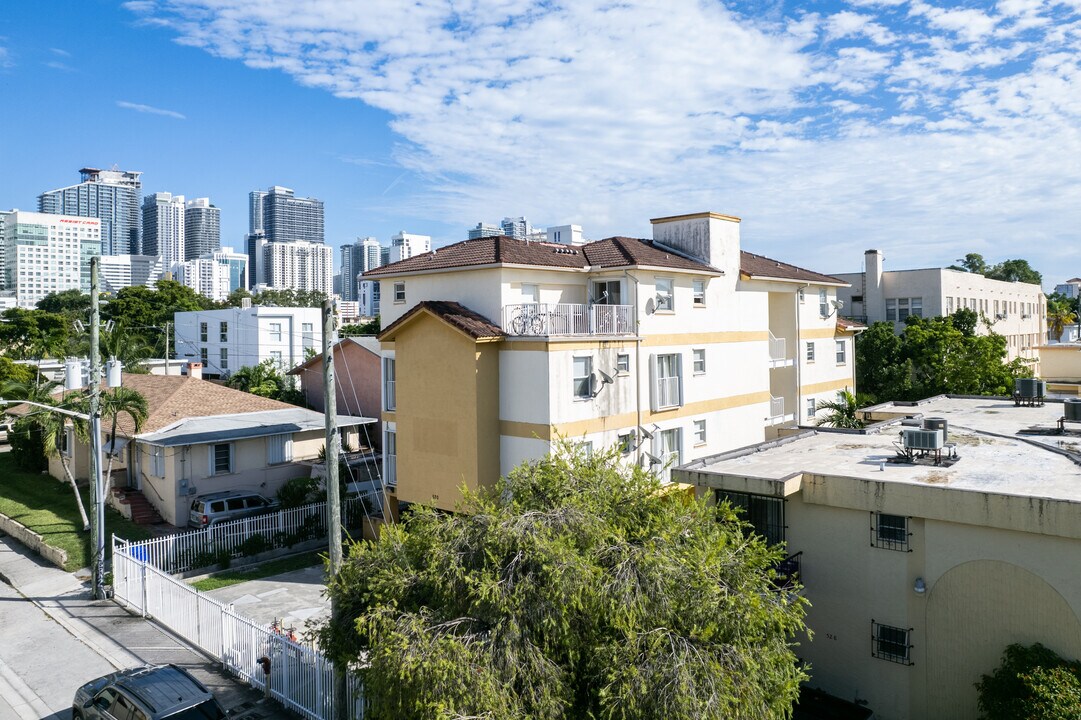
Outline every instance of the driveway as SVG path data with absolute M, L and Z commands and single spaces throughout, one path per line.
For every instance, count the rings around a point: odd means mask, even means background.
M 261 623 L 269 624 L 280 619 L 283 628 L 294 628 L 298 638 L 309 639 L 308 634 L 330 617 L 330 601 L 325 595 L 324 570 L 321 565 L 308 568 L 262 579 L 248 581 L 204 593 L 212 598 L 221 602 L 232 604 L 237 612 Z

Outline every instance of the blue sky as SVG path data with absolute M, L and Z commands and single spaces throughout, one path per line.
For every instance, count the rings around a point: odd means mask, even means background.
M 1081 272 L 1081 0 L 1004 0 L 998 3 L 853 0 L 847 2 L 577 1 L 484 0 L 403 3 L 396 0 L 12 0 L 0 18 L 0 78 L 6 110 L 0 114 L 0 206 L 31 208 L 39 191 L 73 182 L 83 165 L 142 170 L 146 189 L 209 197 L 223 210 L 223 244 L 241 244 L 248 191 L 279 183 L 326 201 L 328 244 L 372 234 L 385 242 L 397 229 L 432 234 L 437 244 L 458 241 L 474 223 L 523 213 L 537 226 L 578 222 L 592 239 L 615 234 L 649 236 L 649 217 L 709 209 L 742 216 L 743 248 L 827 272 L 858 271 L 864 249 L 878 247 L 892 269 L 944 265 L 972 250 L 992 261 L 1024 256 L 1045 274 L 1045 287 Z

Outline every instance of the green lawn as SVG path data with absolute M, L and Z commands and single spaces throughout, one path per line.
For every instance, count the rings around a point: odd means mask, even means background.
M 48 544 L 66 551 L 69 559 L 66 569 L 72 571 L 89 565 L 90 549 L 90 533 L 81 531 L 82 523 L 70 484 L 59 482 L 47 474 L 29 473 L 16 468 L 10 452 L 0 453 L 0 513 L 10 517 L 43 536 Z M 105 527 L 107 542 L 113 533 L 129 540 L 148 538 L 150 534 L 144 527 L 134 524 L 110 508 L 106 508 Z M 82 494 L 88 516 L 92 511 L 88 488 L 82 487 Z
M 249 569 L 241 570 L 228 570 L 218 573 L 214 576 L 191 583 L 192 587 L 203 592 L 213 590 L 251 580 L 259 579 L 309 567 L 323 563 L 323 555 L 319 552 L 310 552 L 270 561 Z

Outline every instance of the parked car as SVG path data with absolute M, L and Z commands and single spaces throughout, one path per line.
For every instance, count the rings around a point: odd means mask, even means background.
M 192 502 L 188 523 L 189 527 L 202 528 L 224 522 L 276 511 L 279 505 L 276 500 L 270 500 L 256 493 L 235 491 L 224 491 L 217 493 L 197 496 Z
M 72 720 L 112 720 L 118 718 L 129 720 L 160 720 L 167 717 L 171 720 L 223 720 L 228 716 L 209 690 L 185 670 L 174 665 L 152 666 L 148 665 L 112 673 L 85 684 L 76 691 L 73 701 Z

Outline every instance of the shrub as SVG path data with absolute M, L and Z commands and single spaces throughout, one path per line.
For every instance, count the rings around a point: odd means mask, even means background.
M 277 496 L 282 509 L 289 509 L 303 506 L 321 500 L 320 482 L 317 478 L 305 477 L 297 477 L 286 481 L 278 491 Z
M 1012 720 L 1020 717 L 1029 720 L 1063 720 L 1081 717 L 1081 663 L 1064 659 L 1051 650 L 1038 643 L 1027 647 L 1016 643 L 1006 647 L 1001 665 L 990 675 L 984 675 L 976 686 L 979 693 L 978 704 L 982 720 Z
M 40 472 L 48 469 L 48 463 L 44 448 L 40 426 L 31 419 L 27 418 L 20 418 L 13 423 L 12 428 L 8 435 L 8 439 L 15 464 L 21 469 L 32 472 Z
M 266 551 L 273 548 L 273 544 L 264 535 L 257 533 L 247 538 L 237 547 L 242 556 L 249 557 Z

